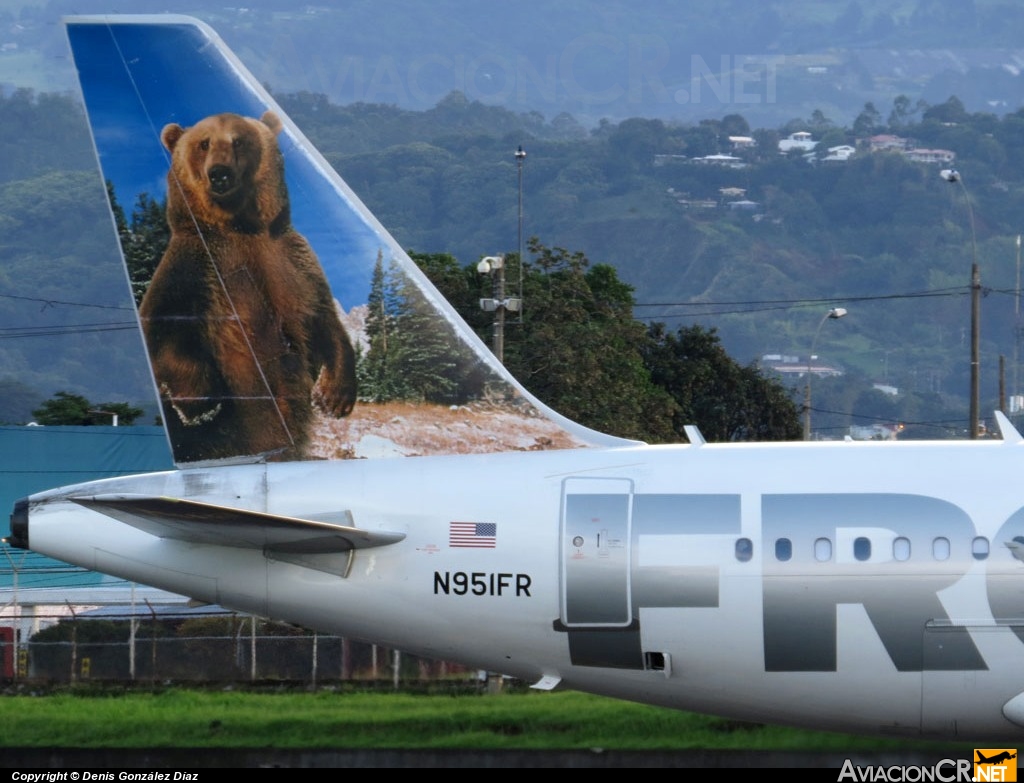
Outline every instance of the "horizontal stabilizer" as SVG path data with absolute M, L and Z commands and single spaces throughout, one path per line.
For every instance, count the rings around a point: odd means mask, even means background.
M 1001 410 L 996 410 L 994 413 L 1002 440 L 1009 443 L 1018 444 L 1024 442 L 1024 437 L 1014 426 L 1007 416 Z
M 402 533 L 373 532 L 335 523 L 290 517 L 175 498 L 138 495 L 111 494 L 69 498 L 74 502 L 104 514 L 158 537 L 194 543 L 266 550 L 277 553 L 310 554 L 340 552 L 389 545 L 405 539 Z

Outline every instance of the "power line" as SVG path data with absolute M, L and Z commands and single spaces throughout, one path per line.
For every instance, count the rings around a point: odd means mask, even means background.
M 47 337 L 102 332 L 129 330 L 136 330 L 140 327 L 137 322 L 113 322 L 109 323 L 75 324 L 55 326 L 21 327 L 0 327 L 0 339 L 8 339 L 38 337 Z
M 864 296 L 841 296 L 817 299 L 738 300 L 709 301 L 699 302 L 653 302 L 635 303 L 634 308 L 648 307 L 689 308 L 698 312 L 668 313 L 660 315 L 643 315 L 636 318 L 647 320 L 659 317 L 667 318 L 754 313 L 778 310 L 818 307 L 825 304 L 935 298 L 967 296 L 970 292 L 966 287 L 953 287 L 943 289 L 895 294 Z M 1011 291 L 995 290 L 999 293 L 1014 293 Z M 733 308 L 711 310 L 705 308 Z M 986 289 L 985 293 L 989 293 L 993 289 Z
M 106 305 L 94 303 L 68 301 L 36 297 L 31 297 L 9 294 L 0 294 L 0 299 L 8 299 L 33 302 L 42 304 L 44 310 L 49 307 L 60 305 L 67 306 L 86 307 L 98 309 L 103 309 L 127 311 L 134 310 L 131 306 L 123 305 Z

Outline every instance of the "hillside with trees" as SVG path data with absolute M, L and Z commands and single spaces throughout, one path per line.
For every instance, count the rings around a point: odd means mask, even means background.
M 563 0 L 559 3 L 525 0 L 505 6 L 454 0 L 351 0 L 338 4 L 296 4 L 283 0 L 256 0 L 238 6 L 190 0 L 135 0 L 131 13 L 188 13 L 210 23 L 261 81 L 279 93 L 322 93 L 334 104 L 385 104 L 418 111 L 429 109 L 453 91 L 521 113 L 571 114 L 589 129 L 604 117 L 615 123 L 636 116 L 691 123 L 740 111 L 757 127 L 776 127 L 818 109 L 848 126 L 866 101 L 887 107 L 898 94 L 935 103 L 957 94 L 971 110 L 1013 110 L 1024 102 L 1019 43 L 1024 39 L 1024 8 L 1008 0 L 790 0 L 786 2 L 748 3 L 695 0 L 680 4 L 651 0 Z M 0 85 L 48 91 L 75 89 L 60 19 L 66 15 L 112 13 L 106 0 L 12 0 L 0 7 Z
M 609 263 L 636 292 L 638 316 L 647 322 L 714 327 L 730 354 L 747 363 L 767 354 L 806 355 L 819 315 L 833 305 L 847 306 L 852 314 L 820 347 L 870 389 L 872 381 L 928 397 L 931 420 L 946 421 L 946 409 L 965 404 L 969 267 L 976 254 L 982 273 L 983 410 L 990 411 L 997 405 L 999 355 L 1013 371 L 1016 346 L 1016 240 L 1024 199 L 1024 111 L 1002 115 L 967 112 L 956 96 L 934 106 L 900 97 L 890 108 L 866 105 L 851 127 L 839 126 L 819 111 L 777 129 L 752 129 L 740 114 L 690 125 L 640 118 L 600 125 L 588 133 L 564 120 L 544 122 L 452 95 L 428 113 L 366 106 L 331 107 L 307 95 L 283 97 L 284 106 L 327 151 L 328 158 L 405 247 L 468 259 L 516 249 L 517 171 L 513 153 L 521 142 L 528 154 L 523 169 L 526 231 L 555 246 L 578 249 L 598 263 Z M 900 150 L 870 150 L 872 136 L 897 135 L 908 148 L 949 151 L 963 187 L 952 187 L 938 174 L 945 164 L 916 162 Z M 373 116 L 379 133 L 365 134 L 358 152 L 333 149 L 329 139 Z M 810 154 L 779 154 L 777 140 L 805 130 L 818 144 Z M 740 158 L 735 167 L 701 164 L 694 159 L 727 154 Z M 845 161 L 826 161 L 829 148 L 847 145 L 857 152 Z M 737 151 L 729 138 L 748 134 L 757 144 Z M 917 422 L 918 401 L 900 417 Z M 366 139 L 383 138 L 380 149 L 366 149 Z M 741 210 L 729 202 L 754 202 Z
M 523 144 L 524 239 L 537 236 L 524 261 L 547 281 L 572 270 L 574 256 L 589 261 L 579 273 L 601 289 L 600 269 L 615 272 L 605 306 L 625 301 L 616 285 L 632 290 L 631 314 L 618 339 L 627 340 L 640 329 L 661 344 L 662 355 L 679 351 L 680 331 L 699 326 L 742 368 L 769 354 L 806 356 L 819 318 L 830 306 L 848 307 L 851 316 L 823 333 L 817 352 L 846 375 L 815 382 L 815 427 L 839 433 L 852 422 L 901 421 L 932 437 L 962 435 L 967 385 L 968 269 L 975 255 L 982 273 L 982 414 L 998 405 L 998 356 L 1006 357 L 1008 390 L 1017 389 L 1016 239 L 1023 198 L 1024 110 L 1000 115 L 968 112 L 955 96 L 935 106 L 902 98 L 885 107 L 866 105 L 849 128 L 832 121 L 821 110 L 777 128 L 753 128 L 739 113 L 691 124 L 636 118 L 586 129 L 571 117 L 519 114 L 453 93 L 422 113 L 374 104 L 335 105 L 321 95 L 278 95 L 282 105 L 404 247 L 418 256 L 450 256 L 468 292 L 489 284 L 472 270 L 481 255 L 517 254 L 517 146 Z M 0 183 L 5 259 L 0 317 L 9 337 L 1 347 L 5 377 L 40 390 L 40 400 L 64 389 L 94 398 L 152 403 L 122 270 L 113 260 L 112 233 L 94 168 L 75 131 L 85 132 L 81 110 L 71 98 L 22 92 L 0 97 L 0 123 L 54 151 Z M 117 219 L 131 264 L 153 262 L 148 236 L 159 231 L 159 193 L 120 207 Z M 540 331 L 529 340 L 511 330 L 506 359 L 527 385 L 541 388 L 539 355 L 557 350 Z M 949 151 L 963 179 L 955 188 L 938 175 L 943 164 L 917 162 L 898 150 L 871 150 L 870 139 L 883 134 L 897 136 L 914 148 Z M 597 401 L 585 413 L 599 429 L 610 419 L 635 432 L 651 417 L 643 406 L 664 403 L 639 395 L 636 411 L 616 411 Z M 547 288 L 524 278 L 524 319 L 546 314 Z M 651 373 L 657 351 L 645 349 L 640 360 L 616 351 L 616 379 L 629 379 L 640 365 Z M 805 130 L 818 145 L 806 154 L 778 152 L 778 141 Z M 603 323 L 604 311 L 581 309 L 564 314 L 563 323 Z M 554 383 L 550 399 L 569 416 L 583 411 Z M 472 292 L 462 310 L 488 338 Z M 828 161 L 829 149 L 846 145 L 857 151 L 846 160 Z M 725 154 L 736 156 L 735 168 L 697 160 Z M 736 149 L 734 136 L 748 136 L 757 143 Z M 874 382 L 900 391 L 895 397 L 872 388 Z M 591 336 L 582 331 L 571 338 L 584 347 Z M 750 423 L 722 432 L 730 439 Z

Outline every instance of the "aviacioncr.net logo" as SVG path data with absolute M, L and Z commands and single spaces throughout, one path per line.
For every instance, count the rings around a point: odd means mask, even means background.
M 838 778 L 838 782 L 848 781 L 855 783 L 966 783 L 971 781 L 972 762 L 967 759 L 952 759 L 946 758 L 931 766 L 918 765 L 862 766 L 855 766 L 849 758 L 845 760 Z
M 1002 783 L 1010 781 L 1017 781 L 1017 749 L 996 748 L 998 749 L 984 748 L 980 749 L 974 748 L 973 781 L 981 782 L 996 781 Z

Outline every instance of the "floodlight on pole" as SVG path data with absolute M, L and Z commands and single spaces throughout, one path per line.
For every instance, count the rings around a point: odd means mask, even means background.
M 973 209 L 968 191 L 959 172 L 955 169 L 944 169 L 940 173 L 944 180 L 952 184 L 959 184 L 963 192 L 968 212 L 972 246 L 972 261 L 970 282 L 971 302 L 970 394 L 969 425 L 969 439 L 977 439 L 979 434 L 980 416 L 980 303 L 981 287 Z
M 803 439 L 808 442 L 811 438 L 811 388 L 812 364 L 814 357 L 815 346 L 822 328 L 826 321 L 839 319 L 847 315 L 847 310 L 843 308 L 832 308 L 822 317 L 815 332 L 808 357 L 806 372 L 804 408 L 804 422 Z
M 505 312 L 519 312 L 521 308 L 521 297 L 505 297 L 505 258 L 501 255 L 483 257 L 477 264 L 477 271 L 481 274 L 494 274 L 493 288 L 495 297 L 489 298 L 481 298 L 478 303 L 483 311 L 495 313 L 495 318 L 493 326 L 493 343 L 492 350 L 499 361 L 503 362 Z

